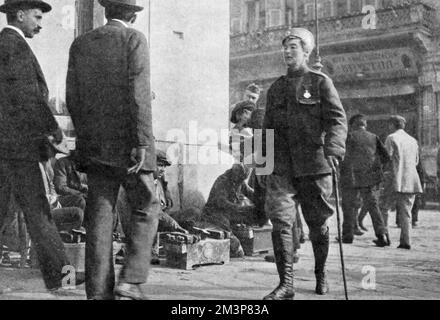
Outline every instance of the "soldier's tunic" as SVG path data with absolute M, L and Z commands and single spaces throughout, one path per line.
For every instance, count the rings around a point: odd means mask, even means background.
M 332 156 L 343 159 L 345 152 L 345 143 L 347 135 L 347 124 L 346 115 L 337 92 L 331 80 L 328 76 L 304 66 L 301 70 L 293 71 L 289 70 L 287 75 L 281 77 L 270 87 L 267 97 L 267 107 L 264 125 L 264 129 L 274 129 L 274 171 L 266 181 L 266 208 L 274 227 L 274 231 L 286 230 L 291 228 L 295 218 L 295 204 L 292 195 L 300 202 L 305 219 L 311 232 L 310 236 L 312 240 L 327 230 L 326 221 L 333 213 L 333 208 L 328 200 L 332 193 L 332 186 L 331 169 L 325 157 Z

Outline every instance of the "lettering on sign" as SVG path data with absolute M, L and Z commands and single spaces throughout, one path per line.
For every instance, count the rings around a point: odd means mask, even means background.
M 417 75 L 417 69 L 416 60 L 412 51 L 408 48 L 397 48 L 395 49 L 387 49 L 375 51 L 369 51 L 326 56 L 324 60 L 325 72 L 337 81 L 344 81 L 370 79 L 386 79 L 413 76 Z

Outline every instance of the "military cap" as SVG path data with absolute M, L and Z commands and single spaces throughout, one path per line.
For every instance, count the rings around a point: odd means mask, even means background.
M 256 107 L 255 103 L 254 103 L 250 101 L 241 101 L 243 102 L 239 102 L 234 108 L 231 113 L 231 117 L 230 121 L 235 124 L 236 123 L 238 123 L 237 114 L 242 111 L 244 110 L 248 110 L 252 112 L 254 111 Z
M 169 166 L 171 166 L 171 164 L 168 160 L 166 152 L 165 152 L 161 150 L 157 149 L 156 152 L 157 159 L 157 163 L 160 165 Z
M 299 39 L 302 41 L 305 51 L 307 51 L 311 53 L 315 47 L 315 38 L 313 34 L 308 30 L 304 28 L 291 28 L 285 37 L 282 41 L 282 45 L 286 45 L 285 44 L 288 40 L 295 39 Z
M 248 85 L 246 89 L 247 90 L 255 94 L 260 94 L 261 90 L 255 83 L 252 83 Z

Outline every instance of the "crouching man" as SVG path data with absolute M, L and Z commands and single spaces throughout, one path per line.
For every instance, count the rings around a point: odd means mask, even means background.
M 233 167 L 217 178 L 212 188 L 201 217 L 201 222 L 198 226 L 205 228 L 212 228 L 232 232 L 233 225 L 242 224 L 251 225 L 256 224 L 254 210 L 255 206 L 249 200 L 253 195 L 253 190 L 249 188 L 245 181 L 249 173 L 249 169 L 242 164 L 235 164 Z M 231 237 L 231 257 L 241 257 L 245 255 L 242 247 L 238 238 L 232 234 Z

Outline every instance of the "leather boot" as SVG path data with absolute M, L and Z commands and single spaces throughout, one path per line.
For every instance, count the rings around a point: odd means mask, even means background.
M 329 232 L 328 227 L 325 234 L 322 234 L 320 229 L 311 232 L 311 237 L 313 250 L 315 258 L 315 268 L 316 286 L 315 290 L 316 294 L 321 295 L 326 295 L 329 291 L 329 287 L 327 279 L 326 262 L 328 254 L 329 248 Z
M 279 286 L 262 300 L 293 300 L 294 296 L 293 279 L 293 239 L 291 230 L 283 230 L 281 231 L 276 231 L 272 232 L 272 238 L 274 250 L 275 260 L 280 280 Z

